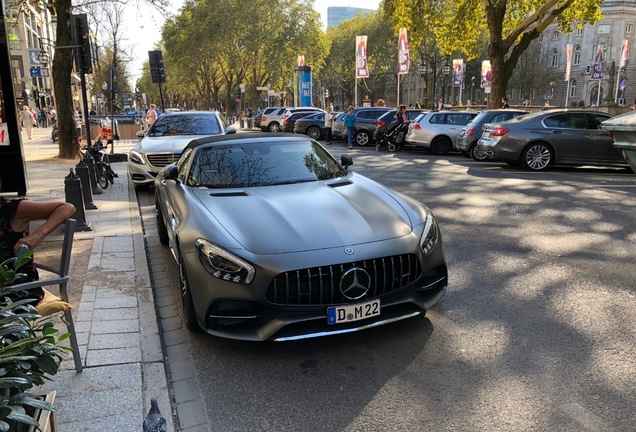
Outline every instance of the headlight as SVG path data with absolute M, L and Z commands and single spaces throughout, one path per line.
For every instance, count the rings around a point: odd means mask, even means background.
M 142 154 L 134 150 L 129 152 L 129 160 L 134 163 L 141 164 L 141 165 L 145 164 L 144 158 Z
M 422 252 L 425 256 L 430 253 L 437 242 L 439 237 L 437 223 L 435 219 L 431 213 L 428 213 L 426 217 L 424 229 L 420 241 L 420 248 Z
M 254 277 L 255 272 L 254 267 L 244 260 L 224 249 L 204 239 L 197 239 L 195 243 L 197 248 L 197 254 L 200 262 L 208 273 L 216 278 L 226 281 L 246 285 L 251 283 Z

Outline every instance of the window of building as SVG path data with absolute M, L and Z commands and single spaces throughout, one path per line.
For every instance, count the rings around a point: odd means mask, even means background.
M 555 48 L 552 50 L 550 63 L 551 67 L 557 67 L 558 65 L 558 50 Z
M 576 97 L 576 93 L 577 81 L 573 79 L 570 83 L 570 92 L 569 96 L 572 97 Z
M 578 65 L 580 64 L 581 54 L 581 49 L 580 45 L 576 45 L 574 48 L 573 59 L 573 65 Z
M 555 40 L 557 40 L 559 37 L 559 33 L 558 31 L 554 31 L 552 35 L 552 39 Z
M 535 99 L 536 97 L 536 90 L 534 89 L 531 90 L 531 95 L 530 99 Z
M 633 31 L 633 24 L 628 23 L 627 25 L 626 23 L 626 28 L 625 32 L 628 33 L 632 33 Z
M 577 27 L 575 31 L 575 36 L 582 36 L 583 34 L 583 30 L 582 26 L 580 29 L 577 25 Z
M 608 24 L 602 24 L 598 26 L 598 33 L 601 34 L 606 34 L 610 33 L 611 29 L 611 26 Z

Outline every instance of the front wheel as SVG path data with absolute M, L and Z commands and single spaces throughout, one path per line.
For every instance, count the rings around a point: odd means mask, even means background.
M 551 148 L 547 144 L 541 143 L 536 143 L 528 146 L 523 152 L 521 158 L 521 166 L 525 169 L 535 171 L 540 171 L 545 170 L 548 166 L 552 164 L 554 156 Z
M 315 140 L 319 140 L 322 134 L 321 130 L 317 127 L 313 126 L 306 131 L 306 134 L 310 137 Z
M 97 179 L 99 186 L 103 189 L 107 189 L 109 185 L 109 181 L 106 175 L 104 167 L 101 164 L 96 166 L 96 173 Z
M 471 146 L 469 153 L 471 158 L 476 161 L 483 161 L 488 160 L 488 156 L 485 152 L 481 152 L 481 151 L 477 149 L 477 145 L 475 144 L 475 145 Z
M 370 141 L 370 137 L 369 133 L 363 130 L 364 131 L 359 131 L 354 137 L 354 141 L 360 146 L 366 146 Z
M 200 331 L 200 328 L 197 321 L 194 306 L 194 304 L 190 287 L 183 254 L 180 251 L 179 256 L 179 267 L 180 285 L 183 308 L 184 323 L 191 332 L 196 333 Z
M 268 128 L 270 132 L 275 133 L 280 132 L 280 126 L 277 122 L 273 122 L 269 124 Z
M 389 144 L 388 145 L 388 149 L 390 152 L 394 152 L 398 149 L 397 148 L 396 144 L 391 143 Z

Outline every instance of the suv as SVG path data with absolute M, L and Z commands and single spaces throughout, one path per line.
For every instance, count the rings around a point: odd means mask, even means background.
M 376 128 L 373 137 L 376 142 L 382 139 L 387 131 L 394 126 L 397 122 L 397 109 L 392 109 L 392 110 L 382 115 L 376 122 Z M 428 110 L 418 109 L 407 109 L 406 112 L 407 121 L 413 122 L 418 116 Z
M 433 154 L 440 155 L 444 155 L 450 152 L 453 148 L 453 144 L 463 128 L 478 114 L 474 111 L 431 111 L 419 115 L 414 122 L 409 124 L 409 130 L 405 138 L 406 142 L 412 145 L 429 149 Z
M 280 132 L 282 123 L 286 118 L 295 113 L 306 111 L 306 112 L 323 111 L 314 107 L 301 107 L 297 108 L 283 107 L 269 107 L 263 113 L 260 125 L 261 130 L 265 132 L 269 131 L 272 132 Z
M 383 115 L 390 111 L 395 111 L 395 108 L 385 107 L 360 107 L 355 109 L 354 110 L 354 114 L 358 119 L 355 124 L 356 132 L 353 138 L 354 143 L 364 146 L 372 142 L 376 126 L 376 121 Z
M 477 142 L 482 135 L 484 123 L 497 123 L 502 122 L 527 113 L 527 111 L 511 109 L 496 109 L 494 110 L 488 110 L 480 112 L 460 133 L 455 142 L 455 149 L 462 152 L 465 157 L 471 157 L 476 161 L 488 160 L 488 156 L 478 151 L 476 147 Z

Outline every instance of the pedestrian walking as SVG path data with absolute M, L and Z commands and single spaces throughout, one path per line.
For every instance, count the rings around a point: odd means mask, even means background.
M 150 104 L 150 107 L 148 111 L 146 117 L 146 121 L 149 128 L 156 120 L 158 116 L 156 109 L 156 105 L 154 104 Z
M 437 110 L 440 111 L 444 109 L 444 104 L 442 99 L 439 99 L 437 103 Z
M 348 140 L 348 149 L 351 150 L 353 149 L 353 138 L 356 132 L 355 124 L 358 119 L 354 113 L 354 107 L 350 105 L 347 113 L 344 117 L 344 123 L 342 129 L 343 136 L 346 133 Z
M 508 101 L 507 97 L 503 97 L 502 100 L 502 109 L 508 109 L 509 107 Z
M 333 120 L 333 106 L 329 105 L 326 109 L 324 125 L 324 129 L 326 144 L 329 145 L 331 144 L 331 136 Z
M 32 131 L 33 127 L 36 123 L 32 113 L 28 106 L 25 105 L 20 113 L 20 123 L 22 127 L 26 130 L 28 139 L 32 139 Z

